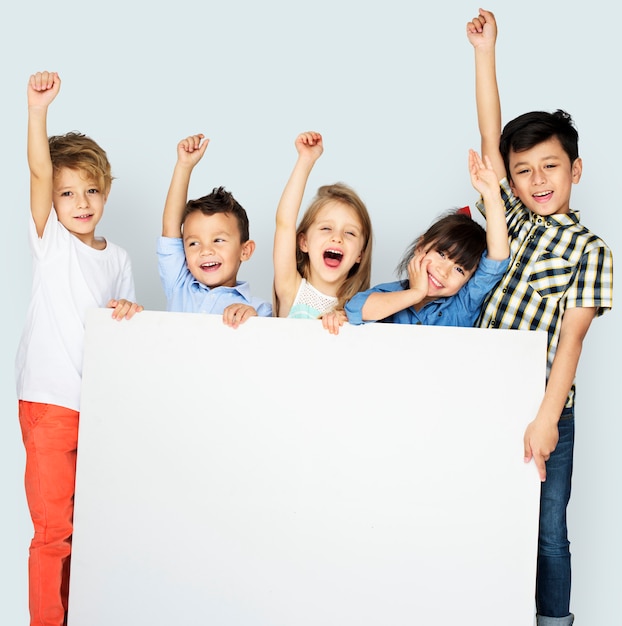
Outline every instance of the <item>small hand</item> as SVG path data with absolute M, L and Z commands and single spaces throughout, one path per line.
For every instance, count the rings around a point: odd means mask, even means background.
M 323 140 L 321 134 L 313 131 L 310 131 L 299 134 L 296 139 L 295 144 L 297 150 L 300 157 L 305 157 L 310 159 L 314 162 L 320 157 L 323 152 Z
M 469 150 L 469 168 L 472 185 L 482 196 L 493 193 L 498 196 L 499 192 L 499 182 L 494 170 L 490 159 L 486 156 L 482 159 L 477 152 L 473 150 Z
M 251 317 L 258 315 L 256 310 L 252 306 L 239 303 L 235 303 L 226 307 L 223 313 L 223 323 L 229 327 L 236 328 Z
M 27 90 L 28 106 L 35 107 L 46 107 L 52 102 L 59 92 L 61 83 L 58 73 L 54 72 L 43 71 L 35 73 L 30 77 Z
M 470 42 L 474 47 L 485 46 L 490 46 L 494 47 L 497 35 L 497 26 L 494 14 L 491 12 L 480 8 L 478 16 L 474 17 L 466 26 L 467 36 Z
M 123 319 L 131 320 L 135 313 L 141 312 L 145 309 L 142 305 L 123 299 L 117 300 L 112 298 L 108 303 L 106 308 L 110 308 L 114 309 L 112 313 L 112 318 L 120 321 Z
M 409 284 L 409 288 L 421 295 L 420 296 L 419 301 L 423 299 L 428 293 L 428 267 L 430 263 L 430 259 L 424 262 L 424 258 L 426 255 L 426 251 L 422 249 L 417 249 L 413 257 L 408 264 Z
M 527 427 L 524 436 L 524 460 L 526 464 L 533 459 L 539 473 L 541 481 L 546 481 L 546 464 L 557 445 L 559 437 L 559 431 L 556 423 L 535 419 Z
M 180 141 L 177 146 L 178 162 L 187 165 L 194 167 L 202 158 L 208 145 L 210 140 L 206 138 L 203 142 L 204 136 L 203 134 L 197 134 L 188 137 Z
M 347 316 L 344 310 L 335 310 L 322 316 L 322 324 L 325 329 L 331 334 L 337 335 L 339 333 L 339 329 L 344 323 L 348 321 Z

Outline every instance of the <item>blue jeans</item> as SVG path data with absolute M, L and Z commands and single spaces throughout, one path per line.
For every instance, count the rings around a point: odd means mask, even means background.
M 538 615 L 561 618 L 570 615 L 571 558 L 567 534 L 566 511 L 570 497 L 573 462 L 574 432 L 574 409 L 564 409 L 558 425 L 559 439 L 557 446 L 546 464 L 547 476 L 541 487 L 536 594 L 536 606 Z

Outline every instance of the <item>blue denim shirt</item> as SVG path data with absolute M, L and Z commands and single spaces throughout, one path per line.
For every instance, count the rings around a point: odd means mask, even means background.
M 398 312 L 380 321 L 389 323 L 406 324 L 414 324 L 469 327 L 474 325 L 486 296 L 500 280 L 509 265 L 509 259 L 498 261 L 490 260 L 484 252 L 477 269 L 471 278 L 458 293 L 453 296 L 436 300 L 426 305 L 418 312 L 411 307 Z M 345 309 L 349 322 L 353 324 L 367 323 L 362 320 L 362 309 L 369 295 L 376 292 L 394 292 L 404 290 L 404 283 L 399 281 L 378 285 L 366 291 L 358 293 L 346 304 Z

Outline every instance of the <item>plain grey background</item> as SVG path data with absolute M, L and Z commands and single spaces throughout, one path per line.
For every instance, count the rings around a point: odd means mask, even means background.
M 466 167 L 468 149 L 479 145 L 475 114 L 473 56 L 464 26 L 479 10 L 459 0 L 417 5 L 401 0 L 366 2 L 317 0 L 313 4 L 279 0 L 214 2 L 180 1 L 167 4 L 111 1 L 97 6 L 66 0 L 50 4 L 37 0 L 26 5 L 12 4 L 4 10 L 0 48 L 2 68 L 1 165 L 5 220 L 2 235 L 3 314 L 0 389 L 0 497 L 2 502 L 0 564 L 0 615 L 11 624 L 27 623 L 27 550 L 32 532 L 23 490 L 23 453 L 17 417 L 13 365 L 30 291 L 30 259 L 27 245 L 28 177 L 26 158 L 26 84 L 30 73 L 45 69 L 58 71 L 64 84 L 49 113 L 49 133 L 79 130 L 95 138 L 108 152 L 116 179 L 98 233 L 127 248 L 132 256 L 139 300 L 149 309 L 164 309 L 155 255 L 162 208 L 176 154 L 176 142 L 189 134 L 203 131 L 212 141 L 192 180 L 190 195 L 195 198 L 222 184 L 232 191 L 249 213 L 257 251 L 241 272 L 256 294 L 269 298 L 272 278 L 271 253 L 275 206 L 295 160 L 294 137 L 303 130 L 319 130 L 325 137 L 325 151 L 311 176 L 306 203 L 319 185 L 341 180 L 355 187 L 367 204 L 374 224 L 375 245 L 372 283 L 388 281 L 405 247 L 444 209 L 475 202 Z M 582 221 L 609 244 L 616 256 L 620 240 L 617 189 L 620 143 L 618 65 L 622 55 L 619 6 L 598 0 L 585 5 L 529 0 L 488 6 L 499 19 L 498 66 L 504 122 L 527 110 L 564 108 L 573 115 L 579 131 L 584 170 L 580 184 L 574 188 L 571 207 L 581 210 Z M 622 473 L 620 399 L 614 388 L 619 379 L 621 346 L 618 313 L 615 309 L 594 322 L 586 341 L 578 373 L 575 479 L 569 521 L 574 559 L 573 610 L 584 625 L 615 619 L 622 579 L 621 500 L 618 480 Z M 521 372 L 509 372 L 520 394 Z M 474 370 L 456 376 L 479 376 Z

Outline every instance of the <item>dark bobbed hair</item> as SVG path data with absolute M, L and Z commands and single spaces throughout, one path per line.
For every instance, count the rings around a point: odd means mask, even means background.
M 90 178 L 97 182 L 103 192 L 107 194 L 110 190 L 113 178 L 111 171 L 111 166 L 106 153 L 93 139 L 77 131 L 72 131 L 65 134 L 50 136 L 48 142 L 54 176 L 62 169 L 65 168 L 85 173 Z
M 211 193 L 195 200 L 189 200 L 186 205 L 182 218 L 182 227 L 187 217 L 192 213 L 199 211 L 205 215 L 210 216 L 219 213 L 231 214 L 236 218 L 240 232 L 240 237 L 242 244 L 250 240 L 249 228 L 249 220 L 246 211 L 235 199 L 231 193 L 227 191 L 222 186 L 213 189 Z
M 419 248 L 440 250 L 444 252 L 456 263 L 469 271 L 476 269 L 483 253 L 486 249 L 486 233 L 484 228 L 469 216 L 453 210 L 437 220 L 420 236 L 412 242 L 404 254 L 396 269 L 397 277 L 408 279 L 408 264 Z
M 526 113 L 519 116 L 507 123 L 502 132 L 499 147 L 508 177 L 511 181 L 511 175 L 509 163 L 509 155 L 511 151 L 518 153 L 529 149 L 554 137 L 558 139 L 569 158 L 571 165 L 578 157 L 578 133 L 570 114 L 559 109 L 552 113 L 544 111 L 535 111 Z

